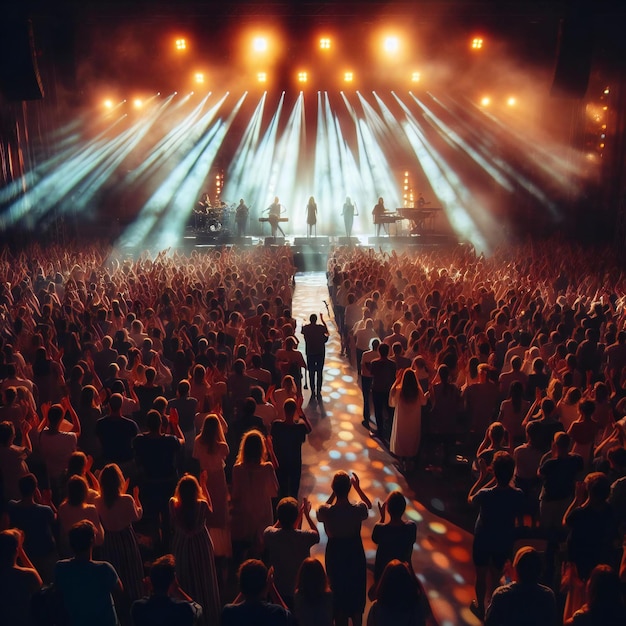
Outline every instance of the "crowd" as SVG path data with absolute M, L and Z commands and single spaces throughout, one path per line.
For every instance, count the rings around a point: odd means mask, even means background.
M 356 474 L 336 473 L 327 503 L 313 513 L 306 497 L 299 500 L 302 445 L 312 427 L 304 412 L 303 370 L 309 365 L 310 402 L 321 402 L 326 324 L 314 314 L 300 336 L 290 310 L 296 272 L 288 247 L 186 254 L 168 252 L 132 259 L 92 245 L 70 250 L 54 246 L 3 252 L 0 258 L 0 468 L 3 512 L 0 536 L 0 622 L 10 624 L 299 624 L 305 626 L 361 624 L 366 604 L 366 560 L 360 529 L 372 505 Z M 408 474 L 427 460 L 444 470 L 462 454 L 471 457 L 476 478 L 467 501 L 478 509 L 473 552 L 477 592 L 471 610 L 488 624 L 623 623 L 625 565 L 620 563 L 626 518 L 626 331 L 624 327 L 624 278 L 607 253 L 577 249 L 555 241 L 496 252 L 488 260 L 466 247 L 407 255 L 338 247 L 330 256 L 327 281 L 344 354 L 355 361 L 363 394 L 363 424 L 397 457 L 400 469 Z M 435 623 L 425 593 L 410 564 L 417 527 L 404 519 L 405 497 L 395 491 L 377 506 L 380 518 L 371 538 L 378 545 L 367 625 Z M 320 523 L 327 537 L 325 568 L 309 551 L 320 539 Z M 236 570 L 240 594 L 233 598 L 231 580 Z M 307 363 L 298 349 L 299 335 L 306 344 Z M 496 589 L 502 577 L 516 579 Z
M 466 246 L 402 254 L 340 248 L 329 259 L 328 283 L 342 337 L 343 353 L 355 361 L 363 394 L 363 423 L 397 458 L 400 470 L 411 474 L 416 464 L 440 472 L 469 460 L 476 479 L 467 501 L 478 509 L 472 549 L 476 574 L 476 596 L 470 610 L 488 624 L 622 623 L 625 618 L 623 600 L 626 566 L 622 548 L 626 526 L 626 329 L 626 280 L 610 251 L 585 249 L 553 240 L 499 250 L 487 258 Z M 532 544 L 539 548 L 540 555 L 524 550 L 513 562 L 519 570 L 517 581 L 495 590 L 500 581 L 511 576 L 514 547 Z

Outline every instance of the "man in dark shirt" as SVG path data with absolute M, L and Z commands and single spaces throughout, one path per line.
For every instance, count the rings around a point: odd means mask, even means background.
M 396 364 L 388 358 L 390 349 L 389 344 L 381 343 L 378 348 L 379 358 L 373 360 L 370 364 L 370 370 L 372 377 L 372 397 L 378 436 L 382 438 L 384 441 L 388 441 L 391 430 L 393 418 L 393 409 L 389 404 L 389 394 L 396 378 Z
M 54 528 L 56 516 L 51 507 L 45 504 L 35 503 L 35 495 L 38 491 L 38 483 L 35 475 L 30 473 L 20 478 L 19 482 L 20 500 L 10 500 L 7 506 L 7 510 L 11 526 L 19 529 L 24 532 L 24 548 L 45 583 L 52 583 L 54 566 L 58 557 L 54 535 Z M 49 497 L 51 492 L 44 492 Z
M 487 476 L 485 463 L 480 464 L 480 475 L 468 496 L 469 504 L 479 504 L 480 510 L 475 526 L 473 549 L 473 560 L 476 572 L 476 580 L 475 584 L 476 600 L 472 602 L 470 609 L 479 619 L 483 620 L 485 612 L 484 601 L 487 591 L 487 584 L 489 569 L 492 574 L 491 581 L 498 581 L 506 560 L 511 557 L 515 536 L 516 519 L 523 513 L 524 497 L 522 490 L 509 486 L 515 469 L 515 461 L 509 453 L 500 451 L 495 454 L 492 465 L 496 486 L 479 488 L 484 484 Z
M 276 473 L 279 484 L 279 498 L 290 496 L 297 499 L 300 485 L 302 466 L 302 445 L 311 429 L 311 425 L 305 415 L 301 413 L 302 421 L 296 421 L 297 403 L 291 397 L 284 401 L 283 409 L 285 420 L 277 420 L 272 423 L 271 430 L 273 448 L 278 462 Z
M 138 423 L 143 428 L 145 425 L 145 421 L 148 411 L 152 408 L 154 400 L 160 396 L 164 396 L 165 392 L 163 386 L 155 384 L 157 372 L 154 367 L 147 367 L 145 371 L 146 385 L 137 385 L 134 389 L 136 395 L 139 401 L 140 408 L 138 414 L 135 416 Z
M 539 469 L 539 475 L 543 481 L 543 485 L 540 497 L 540 519 L 542 527 L 549 530 L 561 529 L 563 517 L 574 496 L 576 481 L 583 471 L 584 463 L 581 455 L 569 453 L 571 439 L 565 432 L 559 432 L 555 434 L 552 449 L 552 457 L 542 463 Z
M 117 463 L 125 474 L 130 469 L 128 465 L 133 461 L 133 451 L 132 442 L 139 432 L 137 425 L 134 421 L 123 416 L 121 410 L 123 399 L 122 394 L 114 393 L 109 400 L 110 414 L 96 421 L 96 434 L 101 444 L 103 461 L 107 463 Z
M 310 314 L 310 323 L 302 326 L 302 335 L 304 336 L 310 387 L 312 396 L 321 399 L 322 376 L 325 357 L 325 345 L 329 337 L 329 332 L 322 313 L 320 313 L 320 319 L 321 323 L 317 325 L 317 314 Z
M 176 397 L 168 401 L 168 413 L 172 409 L 176 409 L 179 417 L 179 426 L 184 436 L 185 440 L 184 446 L 186 454 L 190 457 L 193 449 L 195 434 L 195 417 L 198 407 L 198 400 L 190 396 L 190 385 L 188 380 L 181 380 L 178 384 Z
M 531 624 L 535 626 L 551 626 L 555 623 L 556 609 L 554 594 L 551 589 L 539 583 L 542 570 L 542 558 L 536 550 L 528 545 L 517 551 L 513 563 L 516 574 L 517 580 L 496 589 L 493 595 L 485 617 L 485 626 L 523 626 Z
M 202 607 L 191 599 L 180 587 L 175 576 L 175 560 L 173 555 L 167 554 L 156 560 L 150 568 L 150 580 L 152 587 L 152 594 L 133 603 L 131 610 L 131 615 L 134 626 L 194 626 L 202 615 Z
M 92 556 L 96 530 L 91 521 L 84 520 L 75 524 L 68 533 L 70 546 L 75 555 L 73 559 L 61 560 L 55 566 L 55 583 L 61 593 L 64 605 L 72 624 L 92 624 L 100 626 L 116 626 L 118 622 L 112 595 L 120 595 L 123 590 L 122 584 L 113 566 L 105 561 L 93 561 Z
M 251 559 L 244 562 L 238 571 L 241 601 L 227 605 L 222 609 L 221 626 L 294 626 L 295 622 L 290 612 L 281 605 L 270 603 L 265 600 L 268 590 L 273 591 L 273 584 L 268 579 L 268 570 L 262 561 Z
M 149 410 L 147 418 L 148 432 L 140 435 L 134 440 L 134 448 L 136 464 L 139 470 L 139 483 L 141 490 L 141 497 L 144 508 L 144 519 L 148 521 L 153 531 L 157 537 L 161 529 L 163 542 L 166 543 L 169 536 L 169 499 L 173 494 L 178 478 L 177 462 L 180 449 L 184 442 L 184 437 L 178 425 L 176 418 L 171 415 L 169 424 L 175 434 L 167 435 L 161 432 L 162 421 L 159 412 L 155 410 Z

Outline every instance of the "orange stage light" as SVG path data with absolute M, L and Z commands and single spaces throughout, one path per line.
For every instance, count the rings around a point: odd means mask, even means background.
M 325 50 L 329 50 L 331 47 L 331 42 L 330 38 L 324 37 L 322 38 L 321 38 L 319 43 L 320 49 Z
M 187 43 L 185 39 L 183 38 L 177 38 L 175 41 L 175 47 L 177 51 L 183 51 L 187 49 Z
M 480 50 L 483 48 L 484 42 L 483 38 L 479 37 L 476 37 L 472 39 L 471 44 L 471 49 L 477 51 L 475 50 Z

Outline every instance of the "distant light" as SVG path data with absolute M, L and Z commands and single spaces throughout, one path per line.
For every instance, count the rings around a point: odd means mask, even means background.
M 328 38 L 324 37 L 320 39 L 320 49 L 325 50 L 329 50 L 331 47 L 331 42 L 330 38 Z
M 306 83 L 308 79 L 308 75 L 306 71 L 300 71 L 297 76 L 298 80 L 298 82 L 302 83 Z
M 138 98 L 133 100 L 133 106 L 137 109 L 141 108 L 143 105 L 143 101 L 140 99 Z
M 474 50 L 479 50 L 483 48 L 484 43 L 483 39 L 479 37 L 476 37 L 472 39 L 471 44 L 471 48 Z
M 159 96 L 162 94 L 159 92 L 158 91 L 156 95 Z
M 486 96 L 481 99 L 481 106 L 485 106 L 483 107 L 489 106 L 491 102 L 491 98 L 487 96 Z
M 266 83 L 267 81 L 267 73 L 265 72 L 261 72 L 257 73 L 257 81 L 260 83 Z
M 255 37 L 253 40 L 252 45 L 254 52 L 261 53 L 267 52 L 268 48 L 268 40 L 264 37 Z
M 404 174 L 405 177 L 408 177 L 409 176 L 409 172 L 407 171 L 405 171 Z
M 354 74 L 352 71 L 348 71 L 344 73 L 344 81 L 347 82 L 353 82 L 354 78 Z
M 603 93 L 605 94 L 605 95 L 610 93 L 608 86 L 604 91 Z
M 108 99 L 103 102 L 103 106 L 107 109 L 111 109 L 113 108 L 113 104 L 112 100 Z
M 183 51 L 187 49 L 187 43 L 185 39 L 183 38 L 179 38 L 175 40 L 175 46 L 176 50 L 181 51 Z
M 419 82 L 421 78 L 421 73 L 419 72 L 413 72 L 412 75 L 412 79 L 411 77 L 412 82 Z
M 515 97 L 509 97 L 507 100 L 507 105 L 511 107 L 515 106 L 517 103 L 517 101 Z
M 393 36 L 389 36 L 385 38 L 383 46 L 386 53 L 391 54 L 395 54 L 399 51 L 400 43 L 398 37 Z
M 205 80 L 205 78 L 204 74 L 200 72 L 196 72 L 194 75 L 194 79 L 197 84 L 204 84 Z

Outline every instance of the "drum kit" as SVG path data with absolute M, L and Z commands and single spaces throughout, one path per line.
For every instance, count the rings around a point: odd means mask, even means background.
M 234 204 L 228 204 L 224 202 L 213 205 L 204 201 L 199 201 L 194 210 L 194 223 L 196 231 L 211 234 L 218 234 L 232 231 L 232 229 L 236 209 Z

